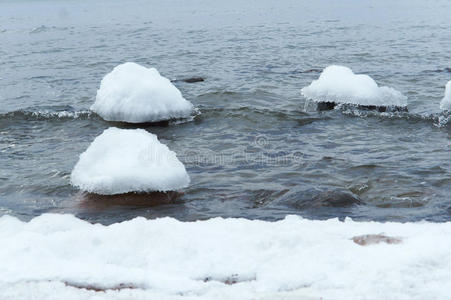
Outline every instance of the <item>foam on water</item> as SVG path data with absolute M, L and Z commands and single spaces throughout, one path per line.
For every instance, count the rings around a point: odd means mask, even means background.
M 56 112 L 52 111 L 38 111 L 32 112 L 28 115 L 30 115 L 39 119 L 51 119 L 55 118 L 66 119 L 73 119 L 89 117 L 90 116 L 92 112 L 88 110 L 83 110 L 81 111 L 60 111 Z
M 71 174 L 71 184 L 87 192 L 106 195 L 110 195 L 131 192 L 170 191 L 187 187 L 190 180 L 184 166 L 178 159 L 175 153 L 169 150 L 167 146 L 158 141 L 157 136 L 142 129 L 129 130 L 114 128 L 109 128 L 96 138 L 84 153 L 80 157 Z
M 389 87 L 379 87 L 375 81 L 370 76 L 362 74 L 354 74 L 352 70 L 343 66 L 332 65 L 324 69 L 319 78 L 313 81 L 309 86 L 305 87 L 301 90 L 303 96 L 317 102 L 329 102 L 351 104 L 367 106 L 392 106 L 403 107 L 407 106 L 407 98 L 398 91 Z
M 451 114 L 446 111 L 441 113 L 425 114 L 411 113 L 400 111 L 380 112 L 373 110 L 368 110 L 362 109 L 357 106 L 344 104 L 346 105 L 337 105 L 335 109 L 339 109 L 341 113 L 345 115 L 363 118 L 372 117 L 385 119 L 389 119 L 410 120 L 431 123 L 435 126 L 439 128 L 448 128 L 451 118 Z
M 107 121 L 117 121 L 133 123 L 156 122 L 166 120 L 189 117 L 193 110 L 193 105 L 183 97 L 180 91 L 166 78 L 160 75 L 158 71 L 154 68 L 147 68 L 135 63 L 127 62 L 116 67 L 102 79 L 100 87 L 97 93 L 95 102 L 90 108 Z
M 0 119 L 13 119 L 20 118 L 18 119 L 37 120 L 55 120 L 62 119 L 60 120 L 73 119 L 87 119 L 93 115 L 92 111 L 88 110 L 76 110 L 69 107 L 65 107 L 65 108 L 61 110 L 57 108 L 55 110 L 53 109 L 40 108 L 34 109 L 35 108 L 13 111 L 1 114 L 0 115 Z
M 451 113 L 446 113 L 446 112 L 443 114 L 438 116 L 437 121 L 436 120 L 435 124 L 437 127 L 442 128 L 449 127 L 451 118 Z

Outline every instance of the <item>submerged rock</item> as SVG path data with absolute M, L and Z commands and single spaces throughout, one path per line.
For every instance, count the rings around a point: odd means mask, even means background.
M 175 191 L 187 187 L 191 181 L 182 162 L 177 158 L 176 154 L 158 140 L 157 136 L 142 129 L 121 129 L 111 127 L 95 138 L 86 151 L 81 154 L 71 174 L 71 184 L 85 192 L 106 195 L 124 194 L 131 192 L 138 192 L 142 193 Z
M 389 111 L 393 106 L 395 111 L 403 110 L 407 110 L 407 97 L 400 92 L 390 87 L 380 86 L 369 76 L 364 74 L 356 74 L 348 67 L 332 65 L 324 69 L 318 79 L 313 81 L 310 85 L 301 89 L 301 92 L 304 97 L 318 103 L 318 110 L 334 109 L 337 104 L 350 104 L 362 108 L 381 111 Z
M 310 190 L 304 191 L 292 191 L 288 193 L 284 196 L 278 201 L 279 204 L 284 205 L 290 206 L 299 209 L 320 208 L 323 207 L 349 207 L 355 205 L 360 205 L 364 204 L 360 197 L 347 190 L 330 190 L 326 191 Z
M 312 205 L 310 206 L 317 207 L 323 206 L 330 207 L 346 207 L 354 205 L 359 205 L 363 203 L 360 198 L 356 195 L 348 191 L 326 191 L 321 193 L 312 199 Z
M 95 103 L 91 106 L 91 110 L 95 112 L 105 120 L 110 121 L 132 123 L 148 123 L 190 117 L 195 107 L 182 96 L 181 92 L 165 77 L 160 74 L 155 68 L 149 68 L 130 62 L 116 66 L 116 67 L 102 79 L 101 83 L 96 95 Z

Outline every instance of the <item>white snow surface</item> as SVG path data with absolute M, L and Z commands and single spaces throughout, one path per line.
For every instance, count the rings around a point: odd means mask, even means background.
M 403 107 L 407 106 L 407 97 L 398 91 L 392 88 L 383 86 L 379 87 L 375 81 L 370 76 L 362 74 L 354 74 L 350 68 L 343 66 L 333 65 L 325 68 L 318 79 L 313 81 L 309 86 L 303 88 L 301 92 L 303 96 L 316 102 L 332 102 L 346 104 L 384 106 L 394 106 Z
M 108 121 L 119 121 L 131 123 L 157 122 L 158 121 L 189 117 L 193 110 L 193 105 L 183 97 L 180 91 L 166 78 L 160 75 L 158 71 L 154 68 L 147 68 L 132 62 L 128 62 L 117 66 L 101 80 L 100 87 L 97 92 L 95 103 L 91 106 L 91 110 L 95 112 Z
M 440 108 L 443 110 L 446 110 L 451 111 L 451 80 L 446 84 L 445 91 L 445 95 L 440 104 Z
M 71 174 L 71 184 L 87 192 L 106 195 L 118 194 L 132 192 L 171 191 L 186 187 L 191 182 L 184 166 L 178 159 L 175 153 L 166 146 L 158 141 L 157 136 L 142 129 L 120 129 L 112 127 L 107 129 L 93 141 L 86 151 L 81 155 Z
M 335 219 L 323 221 L 308 220 L 297 216 L 289 216 L 278 222 L 238 219 L 225 219 L 219 218 L 194 222 L 181 222 L 171 218 L 148 220 L 140 217 L 132 220 L 107 226 L 87 223 L 71 215 L 43 214 L 27 223 L 10 216 L 0 217 L 0 299 L 258 299 L 349 299 L 448 299 L 451 279 L 451 223 L 389 223 L 342 221 Z M 401 238 L 400 244 L 378 244 L 363 246 L 354 243 L 351 238 L 358 235 L 382 233 Z M 106 291 L 87 290 L 80 287 L 92 287 Z M 120 285 L 131 287 L 117 290 Z

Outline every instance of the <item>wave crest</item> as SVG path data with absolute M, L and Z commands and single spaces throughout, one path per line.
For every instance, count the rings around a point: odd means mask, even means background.
M 48 109 L 46 108 L 32 108 L 19 110 L 0 114 L 0 119 L 13 119 L 36 120 L 53 120 L 76 119 L 89 119 L 94 113 L 89 110 L 76 110 L 71 107 L 65 107 L 63 108 L 57 107 Z

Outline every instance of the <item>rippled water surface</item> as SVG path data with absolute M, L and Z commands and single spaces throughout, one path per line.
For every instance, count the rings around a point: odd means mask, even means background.
M 425 219 L 435 221 L 451 220 L 450 127 L 438 108 L 446 82 L 451 79 L 451 1 L 444 1 L 98 1 L 0 1 L 0 214 L 11 214 L 27 219 L 45 212 L 69 212 L 94 222 L 110 223 L 138 216 L 153 217 L 171 216 L 184 220 L 202 219 L 216 216 L 277 219 L 289 214 L 299 214 L 310 218 L 351 217 L 358 219 L 408 221 Z M 176 153 L 186 165 L 192 181 L 191 186 L 176 195 L 126 195 L 110 199 L 83 194 L 69 184 L 70 173 L 79 156 L 103 130 L 111 126 L 136 128 L 130 125 L 106 122 L 89 111 L 102 77 L 115 66 L 126 61 L 155 67 L 165 76 L 174 80 L 200 75 L 206 81 L 195 83 L 174 82 L 183 94 L 201 111 L 193 120 L 140 126 L 155 134 Z M 318 77 L 321 70 L 331 64 L 346 65 L 358 73 L 368 74 L 380 84 L 394 87 L 408 97 L 408 113 L 379 113 L 353 109 L 318 112 L 300 95 L 300 89 Z M 317 204 L 340 195 L 353 195 L 361 204 L 329 206 Z

